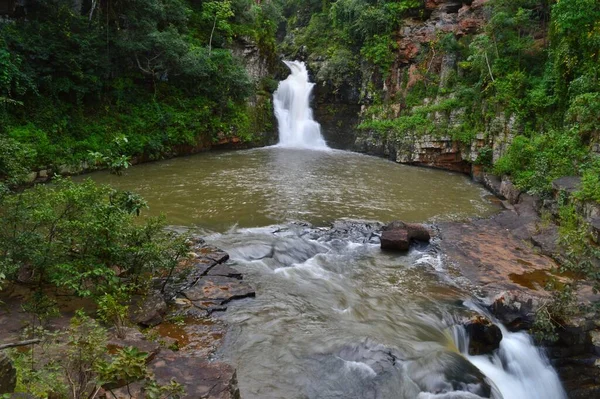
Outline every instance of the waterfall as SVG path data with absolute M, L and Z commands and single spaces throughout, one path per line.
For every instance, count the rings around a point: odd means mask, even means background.
M 309 81 L 308 72 L 304 63 L 296 61 L 284 61 L 292 73 L 285 80 L 280 82 L 278 88 L 274 94 L 274 105 L 275 115 L 278 121 L 279 135 L 279 146 L 284 147 L 315 149 L 329 149 L 321 134 L 320 125 L 313 118 L 312 110 L 309 105 L 310 97 L 314 84 Z
M 543 352 L 535 346 L 531 337 L 524 332 L 510 332 L 500 323 L 485 312 L 481 312 L 496 324 L 502 332 L 502 338 L 499 348 L 491 355 L 472 356 L 468 354 L 469 342 L 468 335 L 462 326 L 455 327 L 454 333 L 457 346 L 464 356 L 486 376 L 493 387 L 494 393 L 493 397 L 499 399 L 566 399 L 567 396 L 556 372 Z

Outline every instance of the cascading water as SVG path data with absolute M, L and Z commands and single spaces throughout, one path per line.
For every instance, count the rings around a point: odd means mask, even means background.
M 314 84 L 309 81 L 308 72 L 304 63 L 296 61 L 284 61 L 292 73 L 285 80 L 281 81 L 274 95 L 274 105 L 275 115 L 278 121 L 279 133 L 279 146 L 284 147 L 324 150 L 329 148 L 321 135 L 320 126 L 313 118 L 313 114 L 309 104 L 311 94 Z
M 492 382 L 494 391 L 494 398 L 503 399 L 566 399 L 566 395 L 558 376 L 543 352 L 538 349 L 529 335 L 523 332 L 510 332 L 492 316 L 475 305 L 467 303 L 468 306 L 481 313 L 494 322 L 500 329 L 502 333 L 502 339 L 498 350 L 491 356 L 482 355 L 478 356 L 468 355 L 469 339 L 463 327 L 455 326 L 455 340 L 459 349 L 467 359 L 475 366 Z

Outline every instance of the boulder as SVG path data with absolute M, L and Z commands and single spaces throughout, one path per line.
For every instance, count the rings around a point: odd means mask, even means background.
M 129 308 L 129 317 L 132 322 L 147 327 L 151 327 L 159 324 L 162 322 L 167 310 L 167 305 L 162 295 L 159 291 L 152 291 L 143 296 L 134 296 L 131 301 Z
M 381 239 L 381 249 L 385 250 L 404 251 L 408 251 L 410 245 L 410 241 L 407 229 L 399 229 L 397 230 L 386 230 L 382 232 Z
M 0 394 L 11 393 L 13 392 L 16 386 L 17 379 L 16 376 L 16 370 L 13 365 L 12 362 L 6 354 L 0 351 Z
M 414 240 L 417 241 L 429 242 L 431 238 L 431 234 L 427 228 L 421 224 L 407 223 L 400 221 L 393 221 L 382 228 L 381 241 L 381 248 L 385 250 L 405 251 L 409 250 L 410 242 Z

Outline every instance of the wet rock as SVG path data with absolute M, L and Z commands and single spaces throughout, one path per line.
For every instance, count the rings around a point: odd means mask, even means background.
M 147 295 L 141 296 L 136 296 L 132 298 L 129 308 L 129 317 L 132 322 L 147 327 L 151 327 L 161 323 L 162 322 L 167 310 L 167 305 L 162 295 L 159 291 L 150 291 Z
M 234 278 L 223 277 L 219 276 L 207 276 L 197 282 L 194 286 L 189 289 L 184 291 L 183 295 L 191 301 L 210 300 L 214 300 L 229 301 L 235 299 L 239 299 L 255 295 L 254 290 L 247 284 Z
M 206 276 L 199 280 L 195 285 L 181 292 L 194 306 L 202 311 L 206 311 L 209 314 L 215 311 L 223 311 L 227 309 L 227 304 L 233 300 L 246 298 L 255 296 L 255 291 L 247 284 L 236 278 L 217 276 Z
M 168 384 L 173 378 L 184 387 L 185 393 L 182 399 L 239 399 L 240 395 L 237 381 L 237 377 L 235 369 L 225 363 L 203 361 L 197 358 L 187 357 L 182 356 L 170 351 L 163 351 L 149 366 L 159 384 Z
M 13 365 L 12 362 L 4 352 L 0 351 L 0 394 L 9 393 L 13 392 L 16 386 L 17 379 L 16 378 L 16 370 Z
M 470 339 L 469 342 L 469 346 L 468 350 L 470 355 L 480 355 L 493 353 L 499 346 L 502 339 L 502 333 L 499 327 L 482 318 L 478 318 L 465 324 L 465 329 Z
M 406 226 L 410 239 L 413 240 L 425 242 L 429 242 L 431 238 L 431 235 L 429 231 L 425 226 L 420 224 L 408 223 Z
M 481 293 L 492 296 L 501 296 L 505 292 L 511 292 L 515 294 L 522 292 L 529 297 L 545 298 L 549 295 L 542 290 L 532 290 L 527 284 L 523 284 L 522 278 L 535 273 L 544 274 L 557 268 L 557 264 L 550 258 L 540 254 L 527 242 L 523 241 L 512 234 L 512 228 L 522 228 L 524 221 L 516 212 L 505 211 L 500 214 L 489 219 L 471 221 L 467 223 L 445 222 L 439 224 L 440 247 L 450 264 L 455 265 L 464 277 L 470 281 L 474 286 L 479 287 Z M 528 224 L 523 229 L 528 230 Z

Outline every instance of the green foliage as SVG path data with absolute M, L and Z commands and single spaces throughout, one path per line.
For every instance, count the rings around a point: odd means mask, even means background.
M 576 198 L 583 201 L 594 201 L 600 204 L 600 159 L 596 159 L 584 169 L 582 175 L 582 181 L 581 190 L 575 194 Z
M 561 207 L 559 211 L 559 221 L 560 225 L 559 230 L 559 242 L 566 250 L 566 258 L 562 265 L 563 269 L 574 273 L 592 283 L 595 292 L 600 292 L 600 249 L 593 243 L 591 235 L 591 230 L 589 225 L 577 210 L 574 204 L 566 204 Z
M 97 312 L 100 320 L 115 327 L 116 333 L 119 338 L 125 338 L 124 326 L 125 328 L 129 308 L 127 304 L 130 298 L 124 289 L 117 289 L 114 293 L 110 294 L 110 293 L 105 294 L 99 298 L 97 302 L 98 306 Z
M 146 361 L 148 354 L 140 351 L 134 347 L 125 347 L 117 351 L 108 362 L 103 362 L 98 365 L 97 370 L 101 381 L 110 382 L 123 382 L 127 384 L 140 380 L 146 375 Z
M 2 197 L 3 185 L 12 186 L 24 183 L 34 164 L 34 160 L 36 153 L 29 145 L 21 143 L 14 139 L 3 136 L 0 132 L 0 197 Z
M 576 302 L 575 289 L 570 285 L 557 286 L 556 284 L 550 284 L 547 289 L 552 290 L 552 298 L 547 302 L 540 306 L 536 312 L 535 318 L 531 330 L 535 338 L 539 341 L 555 342 L 559 338 L 557 330 L 562 327 L 563 323 L 576 312 L 577 308 Z
M 0 209 L 0 266 L 8 278 L 14 278 L 19 269 L 27 267 L 32 270 L 34 278 L 40 283 L 48 283 L 65 288 L 80 296 L 93 296 L 113 293 L 123 284 L 114 271 L 119 268 L 121 274 L 130 276 L 130 284 L 137 284 L 144 274 L 153 274 L 171 270 L 173 266 L 185 252 L 181 242 L 184 238 L 164 231 L 164 219 L 149 218 L 142 223 L 136 223 L 135 216 L 144 203 L 137 197 L 118 193 L 106 186 L 97 186 L 89 179 L 79 185 L 68 180 L 58 179 L 52 186 L 37 186 L 21 193 L 4 197 Z
M 0 23 L 0 141 L 12 139 L 28 150 L 32 168 L 76 166 L 87 160 L 89 152 L 94 153 L 103 165 L 119 172 L 129 165 L 129 157 L 140 156 L 155 159 L 171 154 L 179 146 L 208 145 L 220 135 L 231 136 L 243 131 L 240 137 L 248 143 L 255 138 L 248 128 L 250 111 L 245 104 L 255 89 L 242 64 L 227 47 L 241 35 L 258 43 L 262 56 L 274 58 L 275 35 L 281 11 L 277 2 L 261 4 L 248 0 L 193 2 L 181 0 L 151 0 L 86 3 L 85 15 L 74 12 L 71 2 L 60 0 L 44 0 L 28 4 L 28 17 Z M 0 149 L 0 179 L 5 178 L 5 158 Z M 116 147 L 114 139 L 126 136 L 129 143 Z
M 576 175 L 580 165 L 584 162 L 587 155 L 587 150 L 581 143 L 576 133 L 572 131 L 562 130 L 560 131 L 551 131 L 545 134 L 536 135 L 530 138 L 521 135 L 515 138 L 506 154 L 497 161 L 494 170 L 496 174 L 501 175 L 508 174 L 512 176 L 516 185 L 523 190 L 538 194 L 548 194 L 551 190 L 551 182 L 559 177 Z
M 97 321 L 87 316 L 81 311 L 77 311 L 68 328 L 54 333 L 44 332 L 41 344 L 32 346 L 28 351 L 13 350 L 9 354 L 17 371 L 17 393 L 27 393 L 36 398 L 87 398 L 96 396 L 101 387 L 117 383 L 126 384 L 136 381 L 143 381 L 146 396 L 151 398 L 170 399 L 178 399 L 184 395 L 183 387 L 173 379 L 167 385 L 159 385 L 145 367 L 148 354 L 131 347 L 121 348 L 111 355 L 107 348 L 107 331 L 99 325 Z

